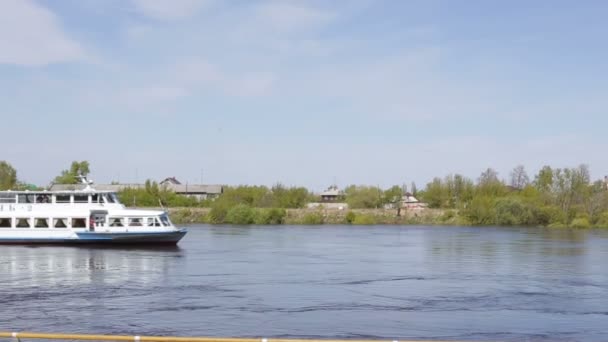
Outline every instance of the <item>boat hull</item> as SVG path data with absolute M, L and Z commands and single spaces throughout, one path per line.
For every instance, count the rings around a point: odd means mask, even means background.
M 0 237 L 0 244 L 23 245 L 35 244 L 42 245 L 51 245 L 55 244 L 64 245 L 81 245 L 85 244 L 104 245 L 175 245 L 184 237 L 187 232 L 184 228 L 181 230 L 166 232 L 149 232 L 143 233 L 139 232 L 135 233 L 126 232 L 122 233 L 102 233 L 90 232 L 76 233 L 77 238 L 54 238 L 50 237 L 22 238 L 6 238 Z

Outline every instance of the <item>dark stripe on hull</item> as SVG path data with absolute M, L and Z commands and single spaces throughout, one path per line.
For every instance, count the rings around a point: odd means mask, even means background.
M 36 238 L 29 239 L 25 238 L 0 238 L 0 244 L 7 245 L 7 244 L 16 245 L 36 244 L 41 245 L 80 245 L 84 244 L 105 245 L 112 245 L 116 244 L 129 245 L 176 245 L 188 231 L 182 230 L 176 232 L 148 233 L 77 233 L 78 239 Z

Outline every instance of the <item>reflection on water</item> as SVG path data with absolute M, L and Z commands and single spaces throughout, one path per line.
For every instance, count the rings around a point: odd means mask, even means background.
M 26 330 L 107 333 L 233 336 L 445 339 L 602 341 L 608 339 L 608 231 L 532 229 L 432 227 L 357 227 L 335 226 L 313 227 L 201 227 L 193 227 L 177 249 L 143 249 L 71 247 L 1 247 L 0 260 L 0 330 Z
M 21 289 L 29 287 L 50 288 L 57 286 L 73 286 L 90 284 L 113 285 L 126 281 L 134 273 L 138 273 L 138 282 L 144 285 L 152 283 L 163 276 L 168 265 L 168 257 L 179 257 L 181 253 L 179 247 L 165 248 L 119 248 L 97 247 L 59 247 L 46 246 L 42 247 L 8 246 L 2 248 L 2 255 L 0 259 L 0 273 L 2 277 L 0 284 L 5 289 L 16 288 Z

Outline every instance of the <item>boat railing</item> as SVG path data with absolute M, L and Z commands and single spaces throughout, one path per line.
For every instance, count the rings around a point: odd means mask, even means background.
M 421 342 L 424 340 L 359 340 L 319 339 L 296 339 L 274 338 L 236 338 L 214 337 L 193 337 L 161 336 L 125 335 L 105 335 L 83 334 L 36 333 L 32 332 L 0 332 L 0 338 L 11 338 L 18 342 L 24 342 L 24 339 L 64 340 L 97 341 L 121 341 L 144 342 Z M 440 341 L 432 340 L 435 342 L 442 342 Z

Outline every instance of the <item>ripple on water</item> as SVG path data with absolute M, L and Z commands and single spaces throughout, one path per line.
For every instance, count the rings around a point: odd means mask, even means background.
M 0 326 L 7 329 L 125 334 L 247 336 L 365 339 L 425 338 L 455 340 L 608 341 L 608 274 L 604 273 L 608 234 L 592 231 L 569 234 L 533 229 L 468 228 L 365 227 L 354 230 L 347 226 L 301 227 L 202 227 L 193 227 L 177 249 L 22 248 L 9 246 L 0 253 Z

